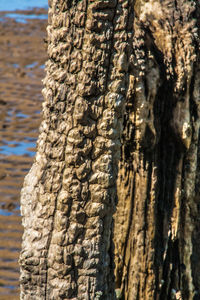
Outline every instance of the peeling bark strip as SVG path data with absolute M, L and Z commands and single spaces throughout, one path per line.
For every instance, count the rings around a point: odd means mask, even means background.
M 25 179 L 21 197 L 21 208 L 24 230 L 22 249 L 20 257 L 21 273 L 21 299 L 45 300 L 74 299 L 115 299 L 114 287 L 112 245 L 111 240 L 112 216 L 115 210 L 117 165 L 120 155 L 120 136 L 122 132 L 122 120 L 129 77 L 128 72 L 128 64 L 132 42 L 133 7 L 130 1 L 104 0 L 100 1 L 84 0 L 80 1 L 52 0 L 49 4 L 48 47 L 49 60 L 46 64 L 46 76 L 44 83 L 43 95 L 45 99 L 43 107 L 43 120 L 37 145 L 37 152 L 34 164 Z
M 122 155 L 117 183 L 118 189 L 118 205 L 115 217 L 114 244 L 115 242 L 116 284 L 118 299 L 133 300 L 146 300 L 155 299 L 164 300 L 174 299 L 195 300 L 200 299 L 200 192 L 200 138 L 199 134 L 200 118 L 200 69 L 199 48 L 200 14 L 199 1 L 167 0 L 162 1 L 156 0 L 143 1 L 135 0 L 134 13 L 135 11 L 132 68 L 130 74 L 126 105 L 122 147 Z

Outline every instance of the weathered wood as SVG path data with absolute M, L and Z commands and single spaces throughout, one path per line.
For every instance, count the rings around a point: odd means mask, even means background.
M 122 155 L 118 179 L 118 204 L 115 220 L 114 243 L 115 243 L 116 285 L 119 298 L 131 300 L 168 299 L 200 299 L 200 289 L 199 260 L 200 256 L 199 239 L 200 232 L 199 205 L 200 197 L 199 188 L 200 184 L 199 177 L 199 112 L 200 87 L 199 52 L 199 3 L 195 1 L 155 1 L 135 1 L 135 8 L 132 73 L 129 82 L 129 91 L 126 106 L 122 147 Z
M 118 299 L 134 300 L 167 299 L 198 299 L 200 287 L 199 214 L 199 99 L 200 95 L 199 46 L 199 22 L 200 11 L 198 1 L 168 0 L 133 1 L 113 0 L 83 0 L 79 1 L 51 0 L 49 4 L 48 47 L 49 60 L 46 64 L 46 77 L 44 81 L 44 93 L 43 120 L 40 131 L 35 162 L 25 180 L 21 198 L 24 232 L 20 261 L 21 269 L 21 299 L 105 299 L 115 299 L 114 288 Z M 112 218 L 116 205 L 116 197 L 118 201 L 114 222 L 114 251 L 112 244 Z M 115 287 L 113 271 L 113 250 L 115 254 Z

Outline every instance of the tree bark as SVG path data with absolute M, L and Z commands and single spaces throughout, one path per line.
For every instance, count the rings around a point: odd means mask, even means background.
M 127 72 L 132 40 L 133 9 L 131 1 L 104 0 L 100 1 L 85 0 L 79 1 L 53 0 L 49 2 L 48 49 L 49 60 L 46 64 L 46 76 L 44 83 L 43 95 L 45 99 L 43 109 L 43 120 L 37 145 L 37 152 L 34 164 L 25 179 L 21 197 L 21 208 L 24 230 L 22 249 L 20 257 L 21 273 L 21 299 L 85 299 L 115 299 L 113 270 L 112 219 L 116 204 L 116 181 L 118 161 L 120 157 L 120 137 L 122 132 L 123 114 L 129 77 Z
M 117 182 L 118 192 L 118 204 L 115 216 L 114 242 L 115 246 L 115 267 L 116 284 L 118 299 L 138 300 L 163 299 L 200 299 L 200 221 L 199 217 L 200 183 L 199 169 L 200 153 L 199 121 L 200 77 L 199 54 L 199 3 L 195 1 L 148 1 L 144 2 L 135 0 L 134 11 L 133 67 L 130 75 L 128 96 L 126 102 L 122 148 L 122 154 Z
M 35 161 L 25 180 L 21 198 L 21 207 L 24 229 L 22 248 L 20 257 L 21 273 L 21 299 L 85 299 L 126 299 L 131 300 L 168 299 L 200 299 L 200 261 L 199 180 L 199 105 L 200 87 L 199 48 L 199 23 L 200 11 L 198 1 L 168 0 L 80 0 L 50 0 L 49 4 L 48 47 L 49 60 L 46 64 L 46 77 L 44 81 L 44 97 L 43 116 Z M 117 209 L 114 219 L 114 237 L 112 236 L 113 218 L 117 201 Z M 113 251 L 115 255 L 115 285 L 114 274 Z

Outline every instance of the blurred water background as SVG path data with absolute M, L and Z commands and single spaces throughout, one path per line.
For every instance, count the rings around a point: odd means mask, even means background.
M 20 206 L 20 192 L 24 178 L 34 161 L 36 141 L 38 136 L 38 130 L 41 119 L 41 106 L 43 98 L 41 93 L 42 85 L 41 81 L 44 76 L 44 64 L 46 60 L 46 42 L 47 8 L 48 0 L 0 0 L 0 300 L 14 300 L 19 299 L 19 271 L 18 260 L 23 229 L 21 225 Z
M 26 10 L 31 9 L 35 7 L 40 8 L 47 8 L 48 4 L 48 0 L 8 0 L 1 0 L 0 3 L 0 10 L 3 11 L 13 11 L 18 9 L 22 10 Z

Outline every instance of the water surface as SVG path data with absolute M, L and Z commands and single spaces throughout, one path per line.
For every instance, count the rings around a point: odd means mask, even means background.
M 13 11 L 18 9 L 19 10 L 24 10 L 29 9 L 34 7 L 43 8 L 47 8 L 48 4 L 48 0 L 0 0 L 0 11 Z
M 19 13 L 9 13 L 4 15 L 5 17 L 14 18 L 16 22 L 22 23 L 26 24 L 29 20 L 41 19 L 45 19 L 44 20 L 48 18 L 47 13 L 46 15 L 42 14 L 27 14 L 27 15 Z

